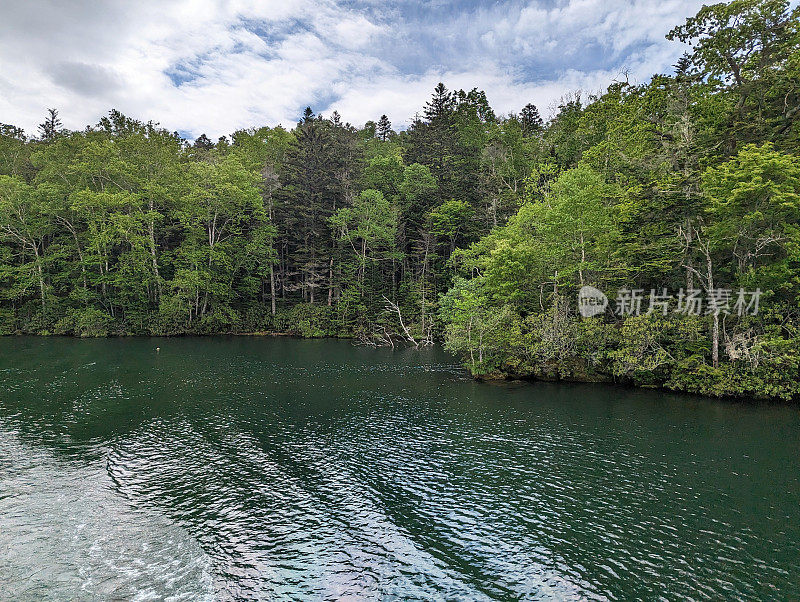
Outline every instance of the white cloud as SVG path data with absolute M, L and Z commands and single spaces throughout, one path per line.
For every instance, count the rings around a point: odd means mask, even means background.
M 570 89 L 600 90 L 626 67 L 635 81 L 667 69 L 681 50 L 662 39 L 666 31 L 699 8 L 698 0 L 561 0 L 549 8 L 538 2 L 491 2 L 466 10 L 457 3 L 443 2 L 421 7 L 413 3 L 337 5 L 337 0 L 233 0 L 157 0 L 93 2 L 34 0 L 5 3 L 0 21 L 0 121 L 20 125 L 32 134 L 49 106 L 59 107 L 65 125 L 76 129 L 95 122 L 112 107 L 134 117 L 157 120 L 170 129 L 216 137 L 246 126 L 282 123 L 288 127 L 307 104 L 327 114 L 335 108 L 348 120 L 359 125 L 386 112 L 397 127 L 408 123 L 421 108 L 438 80 L 451 88 L 484 88 L 497 112 L 516 110 L 531 100 L 544 109 Z

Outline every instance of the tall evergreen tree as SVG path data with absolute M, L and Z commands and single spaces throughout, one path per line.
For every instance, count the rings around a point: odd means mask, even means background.
M 215 145 L 205 133 L 204 133 L 197 137 L 193 145 L 196 149 L 205 150 L 209 150 L 213 149 Z
M 44 122 L 37 127 L 42 141 L 51 142 L 57 138 L 61 134 L 62 128 L 62 123 L 58 115 L 57 109 L 53 108 L 48 108 L 48 114 Z
M 423 112 L 427 121 L 431 123 L 441 120 L 448 121 L 451 117 L 456 105 L 453 95 L 441 81 L 435 88 L 432 98 L 426 104 Z
M 386 114 L 382 114 L 376 125 L 376 133 L 379 139 L 385 142 L 389 139 L 390 135 L 393 133 L 391 127 L 391 123 Z
M 520 114 L 520 118 L 524 135 L 529 137 L 542 131 L 544 124 L 537 107 L 533 104 L 529 102 L 522 110 Z

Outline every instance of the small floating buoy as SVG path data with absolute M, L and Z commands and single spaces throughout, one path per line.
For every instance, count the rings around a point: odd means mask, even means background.
M 159 352 L 160 351 L 160 347 L 156 347 L 156 352 Z

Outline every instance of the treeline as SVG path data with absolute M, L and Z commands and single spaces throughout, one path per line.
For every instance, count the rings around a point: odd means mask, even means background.
M 542 124 L 535 107 L 526 108 L 527 118 L 497 119 L 481 91 L 451 93 L 440 83 L 420 118 L 405 132 L 394 132 L 386 116 L 357 130 L 334 113 L 328 119 L 307 110 L 292 132 L 279 127 L 242 130 L 213 142 L 203 134 L 191 144 L 155 124 L 136 121 L 114 111 L 85 131 L 65 131 L 53 109 L 33 139 L 16 127 L 3 125 L 0 134 L 0 324 L 3 333 L 73 334 L 85 336 L 275 331 L 311 336 L 355 336 L 370 344 L 391 344 L 401 339 L 422 345 L 436 336 L 438 297 L 448 289 L 452 274 L 446 263 L 456 248 L 477 240 L 512 214 L 535 153 L 540 152 Z
M 646 84 L 615 83 L 600 97 L 571 94 L 546 124 L 531 103 L 516 114 L 496 115 L 480 90 L 450 92 L 442 83 L 408 129 L 396 133 L 385 116 L 358 129 L 333 114 L 326 118 L 308 109 L 293 131 L 267 127 L 238 131 L 213 143 L 204 134 L 191 144 L 152 123 L 140 123 L 115 111 L 82 132 L 65 131 L 53 110 L 33 138 L 14 126 L 0 125 L 0 332 L 91 336 L 271 331 L 311 336 L 348 336 L 374 345 L 427 344 L 440 337 L 476 374 L 615 380 L 696 392 L 792 398 L 800 387 L 797 326 L 800 295 L 800 125 L 800 13 L 783 0 L 739 0 L 707 7 L 667 37 L 692 44 L 671 75 L 656 75 Z M 579 288 L 590 285 L 606 292 L 612 301 L 603 315 L 582 319 L 576 302 Z M 760 291 L 760 310 L 741 315 L 719 301 L 720 290 Z M 642 315 L 613 309 L 619 289 L 646 292 Z M 714 311 L 682 312 L 683 294 L 696 290 L 717 301 Z M 649 291 L 659 291 L 660 310 L 647 313 Z
M 94 126 L 78 132 L 65 131 L 54 109 L 32 139 L 13 126 L 2 126 L 0 138 L 1 331 L 90 335 L 284 331 L 307 336 L 357 336 L 370 343 L 392 343 L 398 338 L 428 343 L 436 334 L 438 296 L 447 290 L 451 272 L 445 263 L 456 247 L 479 239 L 514 211 L 534 154 L 541 151 L 541 118 L 531 105 L 521 118 L 497 119 L 481 91 L 451 93 L 440 84 L 422 115 L 406 132 L 395 133 L 386 117 L 359 129 L 341 121 L 337 113 L 325 119 L 308 109 L 292 132 L 279 127 L 238 131 L 213 143 L 204 134 L 191 144 L 152 123 L 141 123 L 114 111 Z

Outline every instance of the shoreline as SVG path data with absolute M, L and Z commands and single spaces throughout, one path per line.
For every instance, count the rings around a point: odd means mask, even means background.
M 777 397 L 761 397 L 750 395 L 711 395 L 695 392 L 678 390 L 658 385 L 638 385 L 623 379 L 617 379 L 613 375 L 595 374 L 583 376 L 576 375 L 547 377 L 534 375 L 499 372 L 480 375 L 473 374 L 469 367 L 459 362 L 457 357 L 453 356 L 465 375 L 475 382 L 497 385 L 507 383 L 533 384 L 538 383 L 598 385 L 605 387 L 618 387 L 629 390 L 660 391 L 669 394 L 693 397 L 699 399 L 741 403 L 752 405 L 762 404 L 800 407 L 800 399 L 784 399 Z M 134 339 L 147 338 L 164 339 L 230 337 L 279 338 L 303 340 L 326 340 L 351 341 L 356 346 L 354 337 L 339 337 L 333 336 L 307 337 L 289 332 L 255 331 L 251 332 L 186 333 L 170 335 L 126 334 L 99 336 L 81 336 L 61 334 L 41 334 L 17 333 L 0 335 L 0 338 L 63 338 L 85 340 L 110 339 Z M 398 349 L 413 349 L 412 345 L 396 347 Z M 443 349 L 439 342 L 433 346 Z M 384 349 L 395 350 L 390 345 Z

